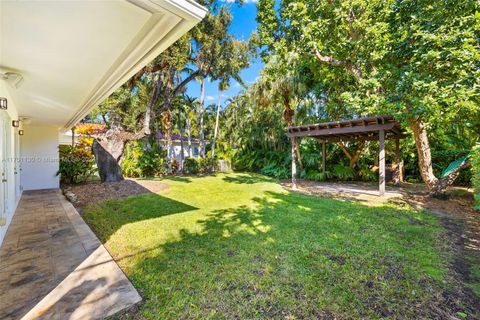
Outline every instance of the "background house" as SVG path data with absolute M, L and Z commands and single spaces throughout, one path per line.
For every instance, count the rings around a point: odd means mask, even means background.
M 181 146 L 183 140 L 184 155 L 184 159 L 189 158 L 199 158 L 200 154 L 200 139 L 195 138 L 191 138 L 191 153 L 189 149 L 188 137 L 177 135 L 179 134 L 175 134 L 171 136 L 171 147 L 167 150 L 167 154 L 169 158 L 174 158 L 180 161 L 181 159 L 181 151 L 182 147 Z M 156 138 L 160 146 L 162 146 L 165 150 L 166 146 L 166 140 L 165 135 L 161 133 L 157 133 Z

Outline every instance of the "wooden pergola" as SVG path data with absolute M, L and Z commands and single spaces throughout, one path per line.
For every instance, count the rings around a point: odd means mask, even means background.
M 309 137 L 317 139 L 322 142 L 322 169 L 325 173 L 326 159 L 326 142 L 360 141 L 364 141 L 379 140 L 379 193 L 382 197 L 385 192 L 385 139 L 395 139 L 396 145 L 395 155 L 397 163 L 400 163 L 400 153 L 399 140 L 405 137 L 405 134 L 399 123 L 392 116 L 376 116 L 374 117 L 367 117 L 355 119 L 320 123 L 316 124 L 287 127 L 287 136 L 291 138 L 292 142 L 292 186 L 296 189 L 296 156 L 295 147 L 297 138 Z

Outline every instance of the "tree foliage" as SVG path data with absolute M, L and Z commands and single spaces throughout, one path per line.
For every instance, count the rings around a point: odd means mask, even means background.
M 446 141 L 459 127 L 468 142 L 461 145 L 467 150 L 478 139 L 480 71 L 479 28 L 479 1 L 443 1 L 434 4 L 429 1 L 374 0 L 332 1 L 302 1 L 284 0 L 277 3 L 272 0 L 260 0 L 258 4 L 258 39 L 263 49 L 262 56 L 267 63 L 278 57 L 284 61 L 294 52 L 302 62 L 296 65 L 302 70 L 308 69 L 308 78 L 305 82 L 313 93 L 322 101 L 327 117 L 333 120 L 338 117 L 387 114 L 392 115 L 412 130 L 418 154 L 419 171 L 428 187 L 439 193 L 446 185 L 434 175 L 429 139 Z

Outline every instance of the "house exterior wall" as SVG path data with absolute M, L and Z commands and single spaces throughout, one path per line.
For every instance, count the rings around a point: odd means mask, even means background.
M 66 4 L 60 1 L 45 3 L 23 1 L 0 1 L 0 21 L 11 27 L 1 29 L 0 38 L 10 45 L 2 47 L 0 58 L 0 97 L 8 100 L 8 110 L 0 110 L 0 214 L 0 246 L 23 190 L 59 188 L 59 178 L 55 175 L 59 166 L 58 158 L 59 129 L 68 130 L 119 87 L 199 22 L 208 13 L 205 8 L 189 0 L 156 1 L 144 0 L 129 1 L 79 1 Z M 2 77 L 5 72 L 20 72 L 24 82 L 15 82 L 8 77 Z M 22 116 L 20 128 L 13 128 L 11 120 L 18 120 Z M 79 50 L 90 53 L 71 59 Z M 54 46 L 48 45 L 38 46 L 39 43 L 59 43 Z M 19 129 L 24 130 L 24 135 L 19 136 Z M 36 59 L 31 59 L 34 51 Z
M 5 83 L 0 81 L 0 96 L 8 99 L 8 110 L 0 110 L 0 159 L 2 164 L 0 172 L 1 179 L 0 186 L 0 244 L 1 244 L 11 221 L 21 195 L 18 166 L 19 148 L 18 129 L 11 126 L 11 121 L 18 118 L 15 106 L 5 87 Z
M 24 190 L 33 190 L 40 189 L 59 188 L 59 177 L 55 175 L 59 168 L 59 157 L 58 153 L 59 137 L 58 128 L 54 126 L 42 125 L 34 125 L 30 126 L 26 126 L 24 135 L 21 138 L 21 160 L 22 166 L 21 183 Z
M 173 141 L 171 146 L 168 151 L 168 157 L 170 158 L 174 158 L 178 160 L 181 160 L 181 143 L 178 141 Z M 192 143 L 192 158 L 198 158 L 199 156 L 199 143 Z M 188 147 L 188 143 L 184 141 L 184 159 L 189 157 Z M 165 146 L 164 142 L 160 141 L 160 146 Z

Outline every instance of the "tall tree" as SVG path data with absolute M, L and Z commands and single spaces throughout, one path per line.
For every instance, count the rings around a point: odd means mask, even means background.
M 389 64 L 385 72 L 385 80 L 389 101 L 393 107 L 388 106 L 397 116 L 409 124 L 413 132 L 418 155 L 420 172 L 423 180 L 434 195 L 442 194 L 458 175 L 460 168 L 441 178 L 436 177 L 433 171 L 432 158 L 428 130 L 432 125 L 439 124 L 446 126 L 461 124 L 468 126 L 473 116 L 480 117 L 480 3 L 476 1 L 456 1 L 450 0 L 438 2 L 434 5 L 427 1 L 396 1 L 393 10 L 390 21 L 391 40 L 388 54 Z
M 316 79 L 334 79 L 334 83 L 343 78 L 348 84 L 339 95 L 343 103 L 360 115 L 370 113 L 388 113 L 394 115 L 413 131 L 418 153 L 420 171 L 423 179 L 433 195 L 440 195 L 451 182 L 458 171 L 440 179 L 436 178 L 433 172 L 427 128 L 441 121 L 469 121 L 458 116 L 461 112 L 478 113 L 479 81 L 479 2 L 471 0 L 460 1 L 448 0 L 433 4 L 429 1 L 388 0 L 316 1 L 307 2 L 290 0 L 281 1 L 277 11 L 275 0 L 260 0 L 258 6 L 259 37 L 264 49 L 263 56 L 267 61 L 272 52 L 282 56 L 294 51 L 315 68 Z
M 139 139 L 151 133 L 152 120 L 162 119 L 163 127 L 167 137 L 167 145 L 170 145 L 171 119 L 172 104 L 175 98 L 183 93 L 190 82 L 197 78 L 204 79 L 209 77 L 215 80 L 220 78 L 228 71 L 230 63 L 236 64 L 235 59 L 243 61 L 250 51 L 234 52 L 229 51 L 241 42 L 233 39 L 228 33 L 232 18 L 229 8 L 220 1 L 208 0 L 202 3 L 210 8 L 209 12 L 203 20 L 184 36 L 155 59 L 149 65 L 139 72 L 124 86 L 101 106 L 97 112 L 109 123 L 110 129 L 107 134 L 97 137 L 94 142 L 93 147 L 102 181 L 117 181 L 123 179 L 119 165 L 126 142 L 130 140 Z M 139 87 L 146 88 L 141 110 L 135 105 L 130 105 L 129 101 L 138 100 Z M 249 48 L 248 43 L 243 46 Z M 124 125 L 126 120 L 129 125 Z

